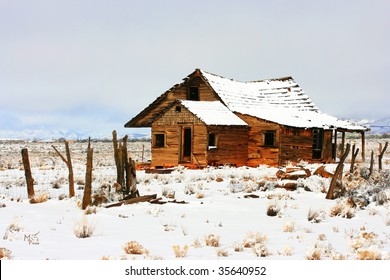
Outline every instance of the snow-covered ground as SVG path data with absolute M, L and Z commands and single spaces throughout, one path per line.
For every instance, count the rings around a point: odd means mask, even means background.
M 344 197 L 326 201 L 325 196 L 331 179 L 314 176 L 298 180 L 298 190 L 292 191 L 274 187 L 280 182 L 275 175 L 278 169 L 265 166 L 232 168 L 228 167 L 189 170 L 179 167 L 170 174 L 147 174 L 143 171 L 137 172 L 138 188 L 141 195 L 156 194 L 164 201 L 185 201 L 185 204 L 169 203 L 159 205 L 146 202 L 110 208 L 101 206 L 91 207 L 87 213 L 80 208 L 85 180 L 86 143 L 71 143 L 76 186 L 76 197 L 68 199 L 67 168 L 51 147 L 52 143 L 21 143 L 1 142 L 0 147 L 0 235 L 0 252 L 5 258 L 34 260 L 53 259 L 57 260 L 140 259 L 211 259 L 255 259 L 263 257 L 269 259 L 390 259 L 390 213 L 389 150 L 384 157 L 384 170 L 379 174 L 376 170 L 368 181 L 360 176 L 366 172 L 367 164 L 360 163 L 354 175 L 348 174 L 349 164 L 345 164 L 344 183 L 350 191 Z M 94 151 L 93 190 L 104 192 L 113 203 L 118 197 L 113 188 L 109 194 L 109 187 L 115 182 L 116 172 L 111 143 L 92 143 Z M 35 193 L 50 198 L 42 203 L 31 204 L 28 199 L 20 152 L 23 147 L 28 147 L 35 185 Z M 150 158 L 150 147 L 148 143 L 128 143 L 133 158 L 140 161 L 144 144 L 144 159 Z M 312 174 L 319 165 L 302 163 Z M 378 143 L 368 141 L 368 150 L 377 148 Z M 332 173 L 337 165 L 327 164 L 326 169 Z M 276 216 L 268 216 L 267 211 L 276 209 Z M 63 152 L 63 143 L 53 143 Z M 356 207 L 349 207 L 352 200 L 356 203 Z M 81 239 L 82 234 L 91 236 Z

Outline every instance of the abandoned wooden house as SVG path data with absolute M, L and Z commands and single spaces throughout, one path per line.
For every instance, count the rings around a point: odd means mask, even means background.
M 362 137 L 362 155 L 364 159 L 364 135 L 366 128 L 322 113 L 292 78 L 288 77 L 247 82 L 235 81 L 197 69 L 178 84 L 173 86 L 127 123 L 124 127 L 151 127 L 152 139 L 152 155 L 151 166 L 156 168 L 180 165 L 203 167 L 210 165 L 230 164 L 240 166 L 257 166 L 261 164 L 283 165 L 290 161 L 331 162 L 335 157 L 335 147 L 337 147 L 337 132 L 341 132 L 343 145 L 346 132 L 359 132 Z

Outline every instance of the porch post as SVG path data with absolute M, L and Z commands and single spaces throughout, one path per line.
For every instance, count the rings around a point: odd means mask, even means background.
M 345 131 L 342 131 L 342 135 L 341 150 L 341 154 L 344 154 L 345 142 Z
M 362 149 L 361 153 L 362 155 L 362 161 L 364 164 L 365 160 L 365 133 L 363 130 L 361 133 Z
M 334 149 L 332 155 L 334 160 L 336 160 L 337 156 L 337 129 L 335 129 L 334 138 Z

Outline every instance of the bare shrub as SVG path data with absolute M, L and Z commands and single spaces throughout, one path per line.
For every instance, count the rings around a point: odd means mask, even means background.
M 325 215 L 326 215 L 324 211 L 322 210 L 315 210 L 309 209 L 308 216 L 308 221 L 312 222 L 313 223 L 319 223 L 325 220 Z
M 140 255 L 147 254 L 148 252 L 143 246 L 136 241 L 129 241 L 123 246 L 122 247 L 125 253 L 127 254 L 131 254 Z
M 181 249 L 179 245 L 173 245 L 172 247 L 175 254 L 175 257 L 178 258 L 182 258 L 186 256 L 188 250 L 188 246 L 186 245 L 183 246 L 183 249 Z
M 295 225 L 294 223 L 290 221 L 286 221 L 283 226 L 283 232 L 294 232 L 295 230 Z
M 32 204 L 42 203 L 47 201 L 49 198 L 49 194 L 45 192 L 43 192 L 35 195 L 31 198 L 30 198 L 29 202 Z
M 219 247 L 219 241 L 220 237 L 216 235 L 212 234 L 209 234 L 205 236 L 205 242 L 206 246 L 217 247 Z
M 95 228 L 95 224 L 92 223 L 88 221 L 86 216 L 84 215 L 83 217 L 78 223 L 74 229 L 74 233 L 77 238 L 88 238 L 92 236 L 94 232 Z
M 12 254 L 11 256 L 12 252 L 11 251 L 5 248 L 0 248 L 0 260 L 11 260 L 12 258 Z

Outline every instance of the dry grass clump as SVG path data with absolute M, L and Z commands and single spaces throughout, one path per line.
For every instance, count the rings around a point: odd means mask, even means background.
M 293 247 L 292 247 L 288 245 L 286 245 L 283 249 L 283 250 L 280 254 L 284 256 L 290 256 L 292 255 L 294 251 Z
M 88 206 L 85 210 L 84 213 L 85 215 L 96 214 L 97 210 L 96 207 L 92 206 Z
M 313 223 L 319 223 L 325 220 L 326 213 L 322 210 L 315 210 L 309 209 L 308 216 L 308 221 L 312 222 Z
M 250 232 L 246 234 L 246 235 L 243 242 L 243 246 L 246 248 L 251 248 L 255 255 L 259 257 L 265 257 L 271 255 L 271 253 L 268 249 L 266 245 L 267 241 L 268 241 L 268 237 L 267 235 L 263 235 L 257 232 Z
M 202 245 L 198 238 L 196 238 L 193 243 L 192 246 L 195 248 L 201 248 L 202 246 Z
M 319 248 L 311 248 L 307 250 L 305 254 L 305 259 L 308 260 L 321 260 L 321 249 Z
M 35 195 L 31 198 L 30 198 L 29 202 L 32 204 L 42 203 L 47 201 L 49 198 L 49 194 L 45 192 L 43 192 Z
M 295 223 L 290 221 L 286 221 L 283 226 L 283 232 L 294 232 L 295 230 Z
M 18 217 L 17 217 L 13 219 L 13 220 L 8 226 L 3 237 L 4 240 L 14 241 L 17 237 L 16 236 L 18 233 L 23 231 L 25 229 L 20 225 L 20 221 Z
M 197 192 L 195 195 L 195 196 L 197 199 L 201 199 L 205 197 L 205 194 L 202 192 Z
M 239 242 L 235 241 L 232 246 L 234 251 L 237 252 L 242 252 L 243 250 L 243 245 Z
M 382 258 L 381 253 L 377 251 L 363 250 L 357 252 L 357 259 L 360 260 L 382 260 Z
M 173 245 L 172 247 L 175 254 L 175 257 L 178 258 L 182 258 L 186 256 L 188 250 L 188 246 L 186 245 L 183 246 L 183 249 L 181 249 L 179 245 Z
M 330 210 L 329 215 L 332 217 L 338 216 L 349 219 L 355 216 L 355 212 L 354 208 L 352 208 L 348 202 L 348 200 L 343 200 L 345 201 L 339 201 L 334 205 L 330 208 Z
M 216 235 L 212 234 L 209 234 L 205 236 L 205 242 L 206 246 L 217 247 L 219 247 L 219 241 L 220 237 Z
M 268 249 L 266 245 L 267 244 L 261 243 L 257 243 L 252 247 L 252 251 L 257 255 L 255 256 L 262 257 L 266 257 L 270 255 L 271 255 L 271 253 Z
M 11 251 L 5 248 L 0 248 L 0 260 L 11 260 L 12 258 L 12 254 L 11 256 L 12 252 Z
M 246 235 L 243 242 L 243 246 L 246 248 L 252 248 L 255 244 L 260 243 L 266 243 L 268 240 L 268 236 L 264 234 L 265 235 L 263 235 L 258 232 L 250 232 L 246 234 Z
M 77 238 L 88 238 L 92 236 L 94 232 L 96 225 L 88 221 L 86 216 L 84 215 L 83 217 L 78 223 L 74 229 L 74 233 Z
M 170 199 L 174 199 L 175 197 L 175 190 L 171 188 L 167 187 L 163 187 L 162 190 L 162 196 L 163 196 Z
M 319 234 L 317 238 L 318 238 L 318 240 L 322 241 L 326 241 L 327 240 L 327 236 L 324 234 Z
M 139 255 L 148 254 L 148 251 L 140 244 L 136 241 L 129 241 L 123 246 L 122 247 L 125 253 L 128 254 L 132 254 Z
M 276 192 L 276 191 L 274 192 L 269 192 L 265 195 L 267 199 L 285 200 L 293 200 L 293 199 L 290 194 L 286 191 L 280 191 Z
M 217 249 L 217 256 L 220 257 L 227 257 L 229 255 L 227 250 L 224 248 L 221 248 Z

